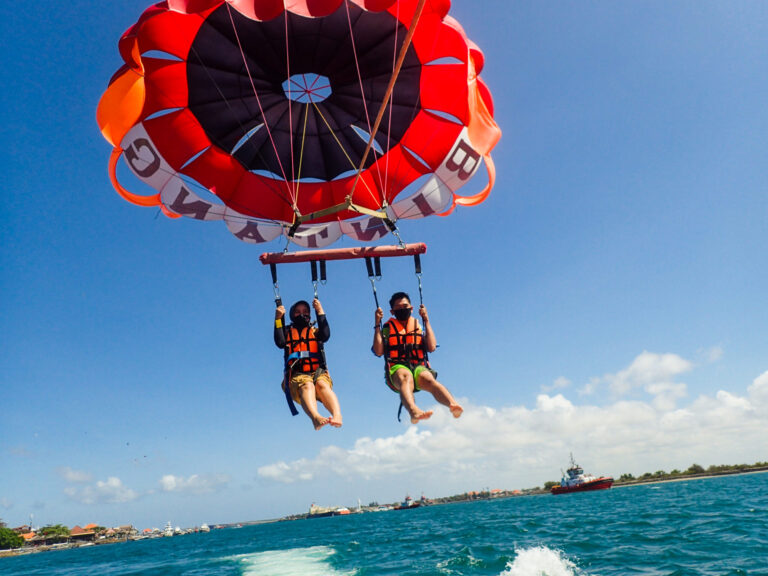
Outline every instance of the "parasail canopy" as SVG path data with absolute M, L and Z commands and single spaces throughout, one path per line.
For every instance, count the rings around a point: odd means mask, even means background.
M 475 205 L 487 198 L 496 177 L 490 153 L 500 136 L 489 91 L 479 76 L 484 56 L 449 14 L 449 0 L 168 0 L 149 7 L 118 41 L 124 65 L 115 73 L 99 104 L 97 119 L 104 137 L 114 146 L 109 168 L 113 185 L 125 199 L 142 206 L 159 206 L 167 216 L 223 221 L 237 238 L 254 244 L 287 235 L 299 246 L 321 248 L 346 235 L 363 242 L 377 240 L 388 234 L 397 219 L 449 214 L 458 205 Z M 150 195 L 133 194 L 117 180 L 117 165 L 121 156 L 135 176 L 157 192 Z M 460 196 L 457 191 L 485 164 L 488 184 L 474 195 Z

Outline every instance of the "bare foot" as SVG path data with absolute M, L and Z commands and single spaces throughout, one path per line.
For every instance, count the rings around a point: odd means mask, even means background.
M 315 430 L 319 430 L 321 428 L 325 425 L 328 424 L 330 419 L 317 415 L 319 416 L 313 417 L 312 416 L 312 420 Z
M 433 412 L 431 411 L 426 411 L 416 410 L 411 416 L 411 422 L 416 425 L 419 421 L 428 419 L 432 416 Z
M 342 427 L 342 418 L 339 414 L 339 416 L 332 416 L 332 417 L 328 419 L 328 424 L 329 424 L 333 427 L 338 428 Z
M 449 406 L 449 409 L 455 418 L 459 418 L 463 412 L 463 408 L 459 405 L 457 404 L 453 404 Z

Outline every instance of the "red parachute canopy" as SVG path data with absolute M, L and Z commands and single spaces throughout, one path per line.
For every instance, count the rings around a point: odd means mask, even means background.
M 288 234 L 301 247 L 324 247 L 345 234 L 361 241 L 377 240 L 389 232 L 388 224 L 399 219 L 450 213 L 456 205 L 475 205 L 485 200 L 496 178 L 490 152 L 500 137 L 489 91 L 479 77 L 484 57 L 448 12 L 450 0 L 168 0 L 149 7 L 118 42 L 124 65 L 116 72 L 100 102 L 96 116 L 103 135 L 114 147 L 110 164 L 111 181 L 122 196 L 135 204 L 160 207 L 169 217 L 185 216 L 201 220 L 223 220 L 236 237 L 255 244 Z M 116 168 L 120 155 L 137 178 L 158 192 L 145 197 L 128 191 L 117 181 Z M 485 161 L 489 182 L 483 191 L 468 197 L 455 193 Z

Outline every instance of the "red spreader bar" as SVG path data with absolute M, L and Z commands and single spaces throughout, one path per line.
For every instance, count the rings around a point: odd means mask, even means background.
M 289 253 L 263 253 L 259 258 L 263 265 L 319 261 L 343 260 L 367 258 L 396 257 L 425 254 L 428 247 L 423 243 L 414 243 L 397 246 L 378 246 L 345 248 L 324 250 L 313 250 Z

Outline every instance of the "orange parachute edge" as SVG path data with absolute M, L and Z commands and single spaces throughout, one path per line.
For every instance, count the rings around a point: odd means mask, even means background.
M 119 147 L 121 142 L 128 131 L 132 128 L 139 118 L 145 101 L 145 90 L 144 79 L 139 73 L 127 67 L 124 72 L 111 83 L 100 99 L 97 109 L 97 122 L 104 137 L 113 147 Z
M 108 166 L 110 179 L 113 186 L 123 199 L 136 205 L 146 207 L 158 206 L 162 204 L 160 198 L 160 192 L 147 196 L 136 194 L 129 191 L 121 185 L 117 178 L 116 169 L 119 159 L 123 152 L 122 148 L 115 147 L 110 155 L 109 168 Z
M 484 189 L 475 195 L 467 196 L 461 196 L 454 194 L 450 207 L 436 215 L 444 217 L 450 215 L 455 209 L 457 205 L 464 206 L 474 206 L 479 204 L 486 200 L 495 184 L 496 178 L 496 174 L 495 165 L 490 154 L 482 156 L 484 161 L 488 175 L 488 183 Z
M 470 59 L 469 84 L 469 112 L 470 119 L 467 126 L 469 138 L 475 150 L 484 156 L 488 156 L 501 137 L 501 131 L 484 99 L 478 83 L 478 79 L 473 61 Z

